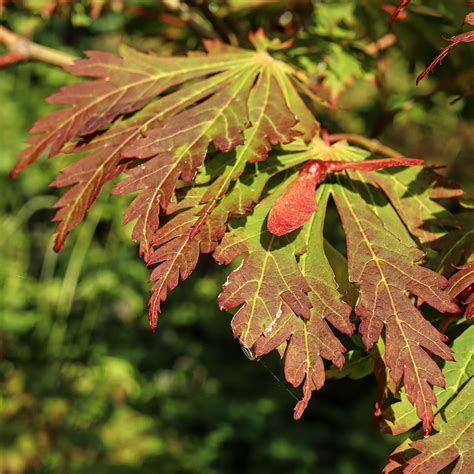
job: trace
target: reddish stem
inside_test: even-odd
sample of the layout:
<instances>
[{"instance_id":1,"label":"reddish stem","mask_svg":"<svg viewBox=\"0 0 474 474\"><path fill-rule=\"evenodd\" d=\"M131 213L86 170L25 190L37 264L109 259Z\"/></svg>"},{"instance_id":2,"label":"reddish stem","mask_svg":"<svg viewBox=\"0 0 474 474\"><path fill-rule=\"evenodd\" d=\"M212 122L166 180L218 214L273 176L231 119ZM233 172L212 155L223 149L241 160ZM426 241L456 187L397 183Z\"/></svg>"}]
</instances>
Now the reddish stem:
<instances>
[{"instance_id":1,"label":"reddish stem","mask_svg":"<svg viewBox=\"0 0 474 474\"><path fill-rule=\"evenodd\" d=\"M399 3L392 14L389 20L389 27L392 28L395 21L405 10L409 4L411 0L400 0Z\"/></svg>"}]
</instances>

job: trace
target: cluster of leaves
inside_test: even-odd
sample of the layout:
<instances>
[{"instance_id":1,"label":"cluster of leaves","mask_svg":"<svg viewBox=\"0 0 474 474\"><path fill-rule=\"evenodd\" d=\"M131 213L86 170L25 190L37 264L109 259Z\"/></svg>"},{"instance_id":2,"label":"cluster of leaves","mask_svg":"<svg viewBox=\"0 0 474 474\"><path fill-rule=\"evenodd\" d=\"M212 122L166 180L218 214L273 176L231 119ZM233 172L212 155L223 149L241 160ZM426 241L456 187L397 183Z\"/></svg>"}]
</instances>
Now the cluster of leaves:
<instances>
[{"instance_id":1,"label":"cluster of leaves","mask_svg":"<svg viewBox=\"0 0 474 474\"><path fill-rule=\"evenodd\" d=\"M355 383L348 379L328 384L318 397L315 409L305 415L303 423L294 423L290 415L294 399L267 369L279 374L279 357L270 357L263 363L248 363L238 344L233 344L226 315L221 314L214 301L228 268L213 265L210 257L204 260L190 278L175 290L167 303L163 323L155 334L148 331L146 317L147 272L130 241L129 228L122 225L123 205L129 196L119 198L103 193L80 228L70 236L64 249L58 255L51 250L50 208L58 191L46 187L63 165L61 158L39 163L13 181L7 176L32 120L52 110L42 99L70 79L64 71L35 62L3 70L0 85L0 142L4 145L0 167L0 220L3 226L0 241L0 390L3 399L0 414L0 447L2 472L56 474L60 472L106 474L121 472L144 474L159 472L163 474L229 473L237 468L250 474L294 471L344 474L350 465L353 472L378 471L395 445L391 438L379 436L370 421L373 402L372 381L367 378ZM335 441L326 435L331 429L341 433ZM47 42L50 32L36 37L37 42ZM346 407L342 416L339 406Z\"/></svg>"},{"instance_id":2,"label":"cluster of leaves","mask_svg":"<svg viewBox=\"0 0 474 474\"><path fill-rule=\"evenodd\" d=\"M54 180L53 187L70 187L55 205L57 222L55 250L60 250L70 232L80 223L107 183L125 172L128 176L115 186L113 194L137 193L125 214L125 222L136 221L131 238L139 242L141 254L154 282L148 310L152 329L155 329L162 303L180 281L190 277L202 254L211 254L220 265L241 261L229 276L217 301L223 310L236 310L231 324L235 337L257 359L276 349L285 358L285 377L295 387L303 385L303 396L295 408L295 418L301 417L314 391L325 385L325 360L341 370L345 362L344 352L351 347L356 327L369 354L380 366L384 396L379 397L383 423L399 427L390 431L403 432L421 422L427 436L434 422L438 433L428 441L417 441L410 446L421 453L407 461L416 473L424 463L449 464L466 451L470 425L466 427L463 411L469 409L469 387L461 377L450 389L447 374L454 370L450 364L466 366L468 354L449 345L436 316L429 317L428 306L452 321L460 313L458 305L466 305L466 316L472 315L472 265L467 264L451 277L452 269L472 258L472 218L455 217L435 200L460 198L462 191L446 182L428 167L375 171L381 167L420 165L420 162L393 155L382 160L370 160L371 152L321 131L310 100L317 104L326 104L314 94L314 84L306 73L283 60L290 43L267 39L262 30L250 35L251 51L215 41L205 41L206 53L193 52L188 57L164 57L122 48L120 56L95 51L66 69L73 74L96 79L64 88L48 99L53 103L68 106L37 122L13 172L15 176L49 149L49 157L62 153L77 155L78 159ZM346 236L346 257L323 238L326 213L331 200L335 203ZM450 446L450 457L437 453L437 445L447 438L457 440ZM423 262L426 248L441 248L429 262ZM387 469L403 467L397 450ZM411 425L401 423L396 408L411 416ZM451 390L452 400L446 395L446 402L439 402L444 391ZM447 361L441 371L435 357ZM394 395L401 396L401 402L392 403ZM351 295L357 294L353 313ZM356 361L361 351L349 353ZM470 464L459 464L458 473Z\"/></svg>"}]
</instances>

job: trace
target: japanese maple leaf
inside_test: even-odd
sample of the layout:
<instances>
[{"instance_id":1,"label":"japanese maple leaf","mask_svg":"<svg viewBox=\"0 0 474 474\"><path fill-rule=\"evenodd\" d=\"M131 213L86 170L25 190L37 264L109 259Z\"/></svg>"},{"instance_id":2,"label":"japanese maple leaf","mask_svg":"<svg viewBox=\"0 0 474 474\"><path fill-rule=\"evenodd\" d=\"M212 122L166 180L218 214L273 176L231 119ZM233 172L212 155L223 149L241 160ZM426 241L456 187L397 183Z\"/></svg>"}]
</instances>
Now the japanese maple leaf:
<instances>
[{"instance_id":1,"label":"japanese maple leaf","mask_svg":"<svg viewBox=\"0 0 474 474\"><path fill-rule=\"evenodd\" d=\"M130 175L113 189L114 194L138 193L125 215L125 222L136 221L131 237L140 243L140 252L147 261L153 251L152 243L160 224L160 215L166 214L179 180L191 182L204 162L210 145L223 153L236 149L237 158L232 169L213 184L201 199L209 204L194 229L196 234L217 202L224 197L230 186L243 172L247 163L265 160L273 145L291 143L297 136L310 141L318 127L318 123L300 96L307 78L303 73L272 57L269 51L287 48L289 44L267 38L262 29L248 36L255 50L240 49L215 41L204 41L207 52L185 57L166 57L142 53L127 47L121 48L120 55L93 51L66 69L73 74L94 79L65 87L47 100L66 107L43 118L34 125L28 147L22 151L12 174L16 175L49 149L49 157L65 152L78 155L79 159L63 171L53 183L55 187L70 187L55 205L57 222L55 250L60 250L70 232L81 222L107 182L125 171Z\"/></svg>"},{"instance_id":2,"label":"japanese maple leaf","mask_svg":"<svg viewBox=\"0 0 474 474\"><path fill-rule=\"evenodd\" d=\"M152 268L151 279L154 283L152 289L152 295L149 302L149 318L152 331L156 328L162 301L166 299L169 291L175 288L181 280L188 278L194 270L201 254L213 252L224 236L227 229L226 225L230 218L247 214L260 199L264 189L270 179L276 174L291 168L307 160L307 154L303 153L288 157L283 164L273 157L259 165L259 172L246 172L236 181L231 191L222 196L221 191L232 183L232 171L238 167L247 146L243 145L236 150L235 161L225 168L231 171L220 176L209 186L191 188L180 201L167 207L171 219L155 233L152 243L152 251L148 263Z\"/></svg>"},{"instance_id":3,"label":"japanese maple leaf","mask_svg":"<svg viewBox=\"0 0 474 474\"><path fill-rule=\"evenodd\" d=\"M431 246L439 239L446 235L449 227L455 226L456 218L436 200L458 197L463 195L463 191L440 175L434 169L427 167L408 167L401 169L392 169L377 173L372 173L367 177L371 183L378 187L382 188L400 217L409 230L411 234L416 236L420 241Z\"/></svg>"},{"instance_id":4,"label":"japanese maple leaf","mask_svg":"<svg viewBox=\"0 0 474 474\"><path fill-rule=\"evenodd\" d=\"M343 365L345 348L331 330L329 323L344 333L351 335L355 327L350 321L351 307L341 300L332 270L324 251L322 232L328 195L327 188L321 196L322 206L308 225L301 242L282 241L265 230L261 239L262 221L276 198L277 191L262 201L248 219L245 228L238 227L225 236L213 255L219 263L227 263L243 253L244 258L240 267L230 274L218 299L221 309L239 308L233 317L232 326L234 334L245 348L251 350L256 357L264 355L286 343L286 349L282 351L285 361L285 377L295 388L303 383L303 397L295 407L294 419L300 419L307 406L313 391L321 388L325 382L324 359L329 360L339 368ZM301 257L298 265L296 255L308 248Z\"/></svg>"},{"instance_id":5,"label":"japanese maple leaf","mask_svg":"<svg viewBox=\"0 0 474 474\"><path fill-rule=\"evenodd\" d=\"M152 291L149 306L150 324L153 330L167 293L192 274L202 254L212 253L217 262L227 264L240 257L243 264L230 274L218 299L221 309L235 310L231 327L243 346L260 357L276 348L285 359L285 378L295 386L302 386L303 395L294 412L300 418L314 392L325 383L324 364L343 365L345 349L332 328L351 336L355 328L350 319L351 308L342 298L348 293L338 288L334 274L349 266L349 277L359 297L355 310L361 321L359 328L367 349L384 336L387 347L383 358L395 383L403 380L408 400L413 404L428 433L433 419L432 406L437 402L431 386L441 387L445 381L431 355L450 360L451 354L444 337L427 321L409 298L413 294L441 312L454 312L457 308L444 288L447 282L442 276L419 265L423 255L413 240L412 234L424 242L440 237L433 229L422 229L425 220L438 214L439 207L427 193L406 194L404 184L419 178L408 176L392 178L375 171L386 167L419 165L422 161L405 158L367 161L368 153L343 142L328 146L315 136L319 125L302 96L311 96L310 82L303 72L280 60L270 51L288 47L288 43L267 39L261 30L249 36L254 49L244 49L206 40L206 51L183 57L168 58L124 48L119 55L92 52L69 68L72 73L93 79L62 89L49 100L66 107L38 121L13 173L18 173L49 149L49 157L63 152L77 155L77 161L63 171L52 185L69 188L56 204L56 250L60 249L69 233L80 223L106 184L124 171L127 176L114 187L113 194L135 194L125 216L125 222L135 221L132 236L151 271ZM340 255L335 265L323 237L326 207L331 196L335 200L347 238L347 261ZM329 181L316 188L327 177Z\"/></svg>"},{"instance_id":6,"label":"japanese maple leaf","mask_svg":"<svg viewBox=\"0 0 474 474\"><path fill-rule=\"evenodd\" d=\"M454 354L455 360L446 362L443 367L442 372L446 382L444 388L436 387L434 390L437 400L437 404L435 408L435 416L443 410L457 394L461 389L474 375L474 348L472 342L474 335L474 326L469 326L457 338L453 340L452 349ZM382 426L383 431L396 435L404 433L410 430L419 423L419 419L416 414L416 409L408 400L404 388L400 393L400 401L391 404L384 410Z\"/></svg>"},{"instance_id":7,"label":"japanese maple leaf","mask_svg":"<svg viewBox=\"0 0 474 474\"><path fill-rule=\"evenodd\" d=\"M472 442L474 434L474 424L472 419L474 390L474 354L472 344L474 327L466 328L454 342L453 349L456 360L445 364L443 371L447 381L446 389L436 389L439 401L434 426L435 433L428 437L423 437L419 431L403 442L390 456L390 460L383 472L386 474L399 472L418 474L443 472L445 467L450 466L449 472L457 474L469 474L472 470L472 466L474 462L474 451ZM409 404L404 399L396 405L395 417L395 425L391 430L395 435L406 431L416 424L413 419Z\"/></svg>"},{"instance_id":8,"label":"japanese maple leaf","mask_svg":"<svg viewBox=\"0 0 474 474\"><path fill-rule=\"evenodd\" d=\"M344 354L345 348L331 330L330 324L343 333L351 335L355 329L350 320L351 307L342 300L335 281L334 275L324 249L323 229L329 193L327 186L318 194L321 205L305 228L304 237L306 251L300 258L300 266L302 273L309 285L308 296L312 305L311 314L308 322L296 316L286 304L282 305L275 317L255 343L255 356L261 356L279 348L282 343L287 342L285 354L285 377L295 388L303 383L303 397L295 407L294 418L299 419L307 407L314 390L318 390L324 385L325 379L324 359L331 361L340 370L345 362Z\"/></svg>"},{"instance_id":9,"label":"japanese maple leaf","mask_svg":"<svg viewBox=\"0 0 474 474\"><path fill-rule=\"evenodd\" d=\"M424 255L410 239L401 240L389 230L391 224L384 220L384 208L370 206L361 195L361 188L338 176L332 190L346 235L350 279L360 287L360 296L355 310L361 321L359 329L368 350L375 343L385 329L385 361L396 384L403 378L408 399L416 406L418 417L423 420L424 431L429 434L433 420L433 407L437 401L430 384L443 387L445 381L439 368L430 356L431 352L446 360L452 360L451 351L445 343L448 339L433 327L407 297L407 292L420 297L427 303L442 312L457 313L458 309L450 296L442 290L448 285L448 281L440 275L417 264ZM371 190L369 196L375 200L375 190ZM355 179L359 176L355 174L351 177Z\"/></svg>"},{"instance_id":10,"label":"japanese maple leaf","mask_svg":"<svg viewBox=\"0 0 474 474\"><path fill-rule=\"evenodd\" d=\"M474 450L473 446L474 432L474 423L472 417L474 406L474 382L472 378L460 392L454 400L446 409L443 414L437 417L435 421L436 434L428 438L415 441L410 446L421 453L409 460L404 472L406 473L419 474L431 472L438 472L455 461L454 474L467 474L472 471L474 463Z\"/></svg>"},{"instance_id":11,"label":"japanese maple leaf","mask_svg":"<svg viewBox=\"0 0 474 474\"><path fill-rule=\"evenodd\" d=\"M85 153L85 156L65 169L60 174L50 186L59 187L72 186L54 205L58 210L53 220L57 221L55 251L60 250L69 234L75 226L83 220L87 211L95 201L104 185L124 171L127 165L127 161L123 159L122 153L131 143L142 137L146 130L161 123L165 117L178 113L197 100L202 99L224 84L229 78L228 74L218 74L207 80L203 80L199 86L193 85L182 89L169 95L164 99L149 105L130 118L115 123L107 132L96 137L89 142L71 147L69 153ZM143 233L141 218L132 233L132 239L139 240ZM127 222L136 216L135 207L131 206L126 218ZM142 242L142 248L146 248L146 242ZM158 226L158 214L155 221Z\"/></svg>"},{"instance_id":12,"label":"japanese maple leaf","mask_svg":"<svg viewBox=\"0 0 474 474\"><path fill-rule=\"evenodd\" d=\"M449 361L452 357L445 336L435 329L422 315L417 307L408 299L407 294L416 295L440 311L454 313L459 310L449 294L443 291L448 282L444 277L420 265L423 253L416 245L396 210L389 204L388 194L394 202L406 193L403 187L388 187L382 179L379 183L373 178L379 174L361 171L369 161L364 161L368 154L343 142L328 146L320 140L313 140L309 148L314 150L318 165L320 161L346 167L347 176L334 172L330 188L340 215L346 235L350 280L359 287L359 297L355 312L361 319L360 331L367 349L376 343L385 329L385 363L395 384L403 379L409 401L415 405L418 417L423 420L425 431L429 432L433 419L433 405L437 404L431 385L443 387L445 382L438 365L430 358L433 353ZM314 187L327 172L323 167L323 172L306 178L311 182L308 199L314 200ZM413 220L411 211L404 217L409 221ZM291 208L298 210L298 199ZM277 200L285 196L290 184ZM290 227L285 225L285 231L295 225L293 220ZM297 181L301 174L295 178L289 183ZM417 228L412 222L409 228Z\"/></svg>"}]
</instances>

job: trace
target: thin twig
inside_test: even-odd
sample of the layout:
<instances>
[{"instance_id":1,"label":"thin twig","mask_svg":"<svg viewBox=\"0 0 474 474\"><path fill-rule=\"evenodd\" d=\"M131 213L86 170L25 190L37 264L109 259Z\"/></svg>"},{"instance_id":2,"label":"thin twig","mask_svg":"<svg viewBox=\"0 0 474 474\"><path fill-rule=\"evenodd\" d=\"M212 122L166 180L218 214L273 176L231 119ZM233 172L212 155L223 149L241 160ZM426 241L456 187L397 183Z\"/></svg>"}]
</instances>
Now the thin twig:
<instances>
[{"instance_id":1,"label":"thin twig","mask_svg":"<svg viewBox=\"0 0 474 474\"><path fill-rule=\"evenodd\" d=\"M351 134L341 133L339 134L333 134L329 135L329 140L331 143L343 140L350 142L356 143L362 146L368 150L374 153L380 153L390 157L402 157L403 155L395 150L381 143L377 140L364 137L356 134Z\"/></svg>"},{"instance_id":2,"label":"thin twig","mask_svg":"<svg viewBox=\"0 0 474 474\"><path fill-rule=\"evenodd\" d=\"M34 60L44 62L56 66L63 67L72 64L76 58L70 54L55 50L55 49L40 45L31 41L26 38L16 34L4 27L0 26L0 43L4 44L8 51L6 54L0 56L0 67L8 66L17 63L29 60Z\"/></svg>"},{"instance_id":3,"label":"thin twig","mask_svg":"<svg viewBox=\"0 0 474 474\"><path fill-rule=\"evenodd\" d=\"M232 44L233 36L235 34L236 45L239 45L241 47L250 47L251 45L248 36L239 20L232 9L231 5L229 4L229 0L222 0L222 4L226 10L226 14L224 16L230 28L229 36Z\"/></svg>"},{"instance_id":4,"label":"thin twig","mask_svg":"<svg viewBox=\"0 0 474 474\"><path fill-rule=\"evenodd\" d=\"M213 13L208 4L207 0L184 0L184 3L191 7L198 9L202 14L211 24L214 30L222 41L230 43L230 37L229 32L226 25L222 19Z\"/></svg>"},{"instance_id":5,"label":"thin twig","mask_svg":"<svg viewBox=\"0 0 474 474\"><path fill-rule=\"evenodd\" d=\"M363 49L366 54L371 56L375 56L380 52L392 46L397 42L397 36L392 33L388 33L377 40L366 45Z\"/></svg>"},{"instance_id":6,"label":"thin twig","mask_svg":"<svg viewBox=\"0 0 474 474\"><path fill-rule=\"evenodd\" d=\"M200 15L193 11L185 1L177 0L163 0L163 5L170 11L177 14L199 38L209 38L214 39L218 37L216 33L205 19Z\"/></svg>"},{"instance_id":7,"label":"thin twig","mask_svg":"<svg viewBox=\"0 0 474 474\"><path fill-rule=\"evenodd\" d=\"M16 51L11 51L5 54L1 55L0 56L0 68L8 67L9 66L17 63L23 61L23 55Z\"/></svg>"}]
</instances>

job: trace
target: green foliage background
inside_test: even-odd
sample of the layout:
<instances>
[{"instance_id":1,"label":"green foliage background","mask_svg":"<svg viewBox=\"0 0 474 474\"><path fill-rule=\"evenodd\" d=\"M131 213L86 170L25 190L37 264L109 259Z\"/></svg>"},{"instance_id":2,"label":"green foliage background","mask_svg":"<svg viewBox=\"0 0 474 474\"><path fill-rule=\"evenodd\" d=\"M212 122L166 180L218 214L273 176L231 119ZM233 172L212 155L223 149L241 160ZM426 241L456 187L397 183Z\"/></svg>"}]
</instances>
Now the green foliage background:
<instances>
[{"instance_id":1,"label":"green foliage background","mask_svg":"<svg viewBox=\"0 0 474 474\"><path fill-rule=\"evenodd\" d=\"M401 440L381 436L370 422L375 400L374 379L328 381L326 387L316 395L302 421L292 421L293 396L287 386L276 379L282 377L278 359L249 363L232 337L229 325L230 316L218 311L216 300L225 273L206 260L188 281L170 295L156 334L150 333L146 317L147 273L121 220L127 199L102 197L82 227L72 235L60 256L52 251L51 207L58 193L46 187L68 159L40 163L12 182L7 175L32 123L52 108L42 101L49 93L72 80L64 71L43 64L26 63L0 71L0 371L2 400L0 441L2 473L234 473L378 473L391 450ZM320 3L314 12L308 2L295 2L294 10L287 10L278 3L265 9L245 10L259 2L233 2L242 29L250 30L262 24L271 32L282 35L285 15L304 28L292 59L313 73L326 75L332 91L346 91L348 77L354 79L341 99L339 111L319 111L333 130L371 135L382 119L390 121L378 137L407 154L426 158L429 164L448 164L447 174L465 185L472 183L473 117L468 87L455 79L464 72L468 50L456 51L418 90L414 89L414 78L442 44L441 36L455 34L465 11L465 2L453 2L449 9L436 2L415 2L414 19L397 25L400 41L383 55L383 90L376 89L373 79L378 65L356 50L361 20L367 36L377 38L387 33L387 15L380 10L380 2L344 0ZM171 53L199 47L198 34L186 26L169 26L151 17L140 17L106 8L98 20L90 20L85 0L66 7L48 20L41 17L42 2L29 2L21 8L7 8L2 17L14 31L32 34L36 41L79 55L81 50L91 48L115 50L121 40L139 48ZM155 9L155 2L127 2Z\"/></svg>"}]
</instances>

